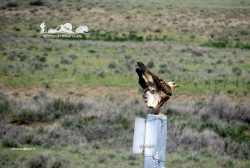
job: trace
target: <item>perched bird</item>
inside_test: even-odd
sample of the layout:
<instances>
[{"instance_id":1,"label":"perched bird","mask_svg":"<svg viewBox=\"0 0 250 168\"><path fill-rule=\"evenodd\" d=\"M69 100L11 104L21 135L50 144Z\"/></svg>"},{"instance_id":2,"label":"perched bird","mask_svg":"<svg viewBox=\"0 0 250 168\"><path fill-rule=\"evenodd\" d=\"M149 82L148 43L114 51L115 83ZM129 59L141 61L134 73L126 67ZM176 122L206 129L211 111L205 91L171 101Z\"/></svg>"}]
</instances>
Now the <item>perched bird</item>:
<instances>
[{"instance_id":1,"label":"perched bird","mask_svg":"<svg viewBox=\"0 0 250 168\"><path fill-rule=\"evenodd\" d=\"M143 97L145 101L146 106L150 108L153 108L154 112L154 114L159 114L160 112L160 108L172 95L173 91L176 87L180 87L174 82L167 82L167 83L157 76L148 70L145 65L141 62L137 62L139 68L136 68L136 71L139 77L139 82L138 82L143 89L144 89L144 93Z\"/></svg>"}]
</instances>

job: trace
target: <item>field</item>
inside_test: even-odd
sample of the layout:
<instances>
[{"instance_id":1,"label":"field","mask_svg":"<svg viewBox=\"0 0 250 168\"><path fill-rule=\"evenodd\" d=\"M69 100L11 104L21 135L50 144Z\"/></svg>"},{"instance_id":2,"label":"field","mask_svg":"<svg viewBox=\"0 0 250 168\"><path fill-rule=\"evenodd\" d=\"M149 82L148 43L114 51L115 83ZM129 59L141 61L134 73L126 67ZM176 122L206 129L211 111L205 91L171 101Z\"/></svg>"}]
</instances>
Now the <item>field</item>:
<instances>
[{"instance_id":1,"label":"field","mask_svg":"<svg viewBox=\"0 0 250 168\"><path fill-rule=\"evenodd\" d=\"M136 116L145 116L148 112L143 103L142 94L135 71L137 61L142 61L154 72L167 81L174 81L180 85L176 90L170 101L160 110L168 116L168 138L166 162L166 167L170 168L207 167L230 167L245 168L250 167L250 32L250 1L246 0L237 1L229 0L214 1L194 0L136 0L119 1L105 0L98 1L84 0L74 1L54 0L50 1L36 0L16 1L0 1L0 18L1 22L0 33L0 138L0 167L23 167L34 168L47 167L51 168L68 167L143 167L143 155L132 155L132 145L134 121ZM81 25L87 25L91 32L80 39L47 39L39 36L41 22L45 22L48 28L54 28L61 24L70 22L74 29ZM26 151L18 150L23 147L31 149Z\"/></svg>"}]
</instances>

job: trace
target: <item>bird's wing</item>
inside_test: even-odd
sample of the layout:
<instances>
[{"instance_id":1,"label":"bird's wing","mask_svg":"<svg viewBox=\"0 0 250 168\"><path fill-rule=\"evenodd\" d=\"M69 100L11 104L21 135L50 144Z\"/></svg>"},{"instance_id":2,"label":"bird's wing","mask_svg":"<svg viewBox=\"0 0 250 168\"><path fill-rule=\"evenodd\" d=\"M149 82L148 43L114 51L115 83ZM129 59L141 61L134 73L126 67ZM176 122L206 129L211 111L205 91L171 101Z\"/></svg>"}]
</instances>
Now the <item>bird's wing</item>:
<instances>
[{"instance_id":1,"label":"bird's wing","mask_svg":"<svg viewBox=\"0 0 250 168\"><path fill-rule=\"evenodd\" d=\"M154 108L156 109L161 107L170 97L170 96L166 94L162 91L156 92L151 92L150 90L146 90L143 97L145 102L146 106L150 108Z\"/></svg>"},{"instance_id":2,"label":"bird's wing","mask_svg":"<svg viewBox=\"0 0 250 168\"><path fill-rule=\"evenodd\" d=\"M158 90L161 90L169 96L172 96L172 90L170 86L163 80L156 75L149 71L146 67L142 62L137 62L139 68L136 69L137 74L138 72L139 79L139 83L143 89L145 89L149 87L154 87Z\"/></svg>"},{"instance_id":3,"label":"bird's wing","mask_svg":"<svg viewBox=\"0 0 250 168\"><path fill-rule=\"evenodd\" d=\"M156 90L158 88L156 83L155 82L154 78L154 74L150 72L142 62L137 62L137 63L139 67L139 68L136 69L136 71L139 77L139 83L143 89Z\"/></svg>"},{"instance_id":4,"label":"bird's wing","mask_svg":"<svg viewBox=\"0 0 250 168\"><path fill-rule=\"evenodd\" d=\"M137 68L136 71L139 77L139 81L138 82L143 89L146 89L148 86L146 82L143 78L143 71L139 68Z\"/></svg>"},{"instance_id":5,"label":"bird's wing","mask_svg":"<svg viewBox=\"0 0 250 168\"><path fill-rule=\"evenodd\" d=\"M159 103L158 104L158 108L160 108L165 102L169 100L170 96L166 94L163 92L161 92L160 96L161 98Z\"/></svg>"},{"instance_id":6,"label":"bird's wing","mask_svg":"<svg viewBox=\"0 0 250 168\"><path fill-rule=\"evenodd\" d=\"M154 81L158 81L156 83L158 84L159 90L161 90L166 94L169 96L172 96L172 90L170 86L164 81L162 79L155 75L154 79L156 80Z\"/></svg>"}]
</instances>

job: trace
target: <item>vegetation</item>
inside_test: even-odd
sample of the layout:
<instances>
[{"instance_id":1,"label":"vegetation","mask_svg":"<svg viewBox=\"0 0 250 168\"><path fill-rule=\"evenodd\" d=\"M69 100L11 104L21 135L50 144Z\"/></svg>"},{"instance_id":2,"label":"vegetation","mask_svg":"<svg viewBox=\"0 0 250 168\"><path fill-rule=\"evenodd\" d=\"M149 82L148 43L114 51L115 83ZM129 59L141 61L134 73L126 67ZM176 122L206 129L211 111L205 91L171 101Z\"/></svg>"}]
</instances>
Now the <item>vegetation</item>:
<instances>
[{"instance_id":1,"label":"vegetation","mask_svg":"<svg viewBox=\"0 0 250 168\"><path fill-rule=\"evenodd\" d=\"M116 157L132 157L135 158L126 160L121 164L139 167L141 165L142 157L129 154L131 152L123 150L131 147L133 135L133 128L134 118L139 114L142 105L138 101L138 97L133 100L127 100L122 104L118 100L118 96L110 95L101 104L97 101L90 100L86 97L81 97L82 106L76 106L73 113L67 111L62 115L57 118L45 120L40 120L40 123L36 124L37 120L30 120L30 116L34 116L39 112L29 109L30 115L23 115L16 117L15 113L19 113L23 106L29 107L41 111L39 108L42 103L45 107L54 105L54 109L45 113L40 113L40 118L44 118L62 107L66 108L68 104L74 104L75 100L74 94L69 102L56 98L39 99L31 107L29 102L35 100L32 97L21 103L19 98L14 98L9 100L10 108L9 115L5 115L4 119L1 123L2 148L8 153L15 153L5 148L22 147L34 147L36 155L32 157L28 156L23 159L22 152L12 163L26 165L39 164L39 160L46 160L41 163L48 167L56 156L62 166L69 164L79 168L79 162L85 165L89 163L81 159L82 154L87 158L96 159L98 166L110 161L118 162ZM184 158L190 159L187 164L198 165L205 159L207 163L221 167L226 166L223 164L229 164L236 167L249 164L250 151L249 150L250 144L248 132L249 128L249 106L242 104L233 106L234 102L224 95L220 95L214 97L207 101L186 104L182 104L177 101L172 101L166 106L164 106L163 112L167 114L169 119L168 138L168 159L170 165L182 166L180 163L175 163L172 159L182 163L182 159L178 158L177 154L183 155ZM66 152L72 151L72 157L77 157L76 162L66 158L64 153L60 153L61 149ZM29 121L28 123L18 122L19 126L7 123L12 120L13 115L17 121ZM105 157L99 154L107 149L111 154ZM222 163L218 164L215 158L226 158ZM118 148L125 153L113 156ZM49 151L45 156L40 154L45 150ZM46 94L44 92L34 97ZM20 128L21 124L27 128ZM86 150L91 153L86 155Z\"/></svg>"},{"instance_id":2,"label":"vegetation","mask_svg":"<svg viewBox=\"0 0 250 168\"><path fill-rule=\"evenodd\" d=\"M233 0L209 1L185 0L145 0L129 1L91 0L72 1L56 0L49 1L39 0L21 1L13 0L11 2L3 1L0 5L1 34L0 55L0 167L50 168L73 167L143 167L143 155L133 155L131 151L133 134L134 120L137 115L145 117L148 110L143 106L142 92L138 84L135 69L137 60L142 61L154 72L167 81L174 81L180 85L168 103L162 108L162 112L168 115L168 135L166 167L234 167L239 168L250 167L250 110L249 105L250 83L249 79L250 65L249 49L250 41L250 3L246 0L237 1ZM89 27L90 33L84 35L80 38L62 38L56 39L44 38L39 34L41 22L46 22L47 28L54 28L67 22L71 22L74 30L77 26L84 25Z\"/></svg>"}]
</instances>

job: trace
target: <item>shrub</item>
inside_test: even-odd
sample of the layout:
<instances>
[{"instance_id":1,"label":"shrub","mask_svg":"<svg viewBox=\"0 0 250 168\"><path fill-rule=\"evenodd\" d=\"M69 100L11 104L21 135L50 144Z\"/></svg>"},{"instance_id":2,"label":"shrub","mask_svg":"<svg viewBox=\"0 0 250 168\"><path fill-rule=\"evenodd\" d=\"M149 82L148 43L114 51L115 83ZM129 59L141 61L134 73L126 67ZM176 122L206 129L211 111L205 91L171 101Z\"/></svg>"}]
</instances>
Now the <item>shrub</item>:
<instances>
[{"instance_id":1,"label":"shrub","mask_svg":"<svg viewBox=\"0 0 250 168\"><path fill-rule=\"evenodd\" d=\"M166 73L171 74L171 72L173 72L168 69L166 64L160 64L159 66L159 70L157 71L161 74L162 74Z\"/></svg>"},{"instance_id":2,"label":"shrub","mask_svg":"<svg viewBox=\"0 0 250 168\"><path fill-rule=\"evenodd\" d=\"M97 75L100 77L104 78L106 76L107 72L104 70L99 70L101 71L97 72Z\"/></svg>"},{"instance_id":3,"label":"shrub","mask_svg":"<svg viewBox=\"0 0 250 168\"><path fill-rule=\"evenodd\" d=\"M44 57L40 57L39 60L41 62L46 62L47 61L46 57L42 56Z\"/></svg>"},{"instance_id":4,"label":"shrub","mask_svg":"<svg viewBox=\"0 0 250 168\"><path fill-rule=\"evenodd\" d=\"M248 108L248 106L244 104L240 104L235 106L233 102L226 96L222 94L221 95L215 96L208 104L205 108L206 113L208 118L217 118L226 120L230 122L234 120L245 121L243 122L250 123L250 108Z\"/></svg>"},{"instance_id":5,"label":"shrub","mask_svg":"<svg viewBox=\"0 0 250 168\"><path fill-rule=\"evenodd\" d=\"M233 158L228 157L224 156L226 157L222 157L217 161L219 165L221 165L223 167L234 167L234 165L232 159Z\"/></svg>"},{"instance_id":6,"label":"shrub","mask_svg":"<svg viewBox=\"0 0 250 168\"><path fill-rule=\"evenodd\" d=\"M207 73L209 73L209 74L214 72L214 70L212 69L207 69Z\"/></svg>"},{"instance_id":7,"label":"shrub","mask_svg":"<svg viewBox=\"0 0 250 168\"><path fill-rule=\"evenodd\" d=\"M129 123L128 119L123 116L123 115L119 113L115 118L114 121L116 124L120 126L124 129L128 129L130 124Z\"/></svg>"},{"instance_id":8,"label":"shrub","mask_svg":"<svg viewBox=\"0 0 250 168\"><path fill-rule=\"evenodd\" d=\"M227 62L230 66L231 65L233 64L233 60L232 59L228 59Z\"/></svg>"},{"instance_id":9,"label":"shrub","mask_svg":"<svg viewBox=\"0 0 250 168\"><path fill-rule=\"evenodd\" d=\"M44 3L43 0L31 0L29 4L32 6L42 6L46 3Z\"/></svg>"},{"instance_id":10,"label":"shrub","mask_svg":"<svg viewBox=\"0 0 250 168\"><path fill-rule=\"evenodd\" d=\"M224 95L221 95L214 97L209 103L207 106L208 113L211 117L213 114L216 118L218 117L220 119L230 119L233 111L233 108L230 101L228 97Z\"/></svg>"},{"instance_id":11,"label":"shrub","mask_svg":"<svg viewBox=\"0 0 250 168\"><path fill-rule=\"evenodd\" d=\"M35 62L37 63L33 63L32 66L33 66L35 70L41 70L45 67L44 66L41 62Z\"/></svg>"},{"instance_id":12,"label":"shrub","mask_svg":"<svg viewBox=\"0 0 250 168\"><path fill-rule=\"evenodd\" d=\"M45 142L40 138L42 137L39 136L34 136L31 142L30 143L31 145L40 146Z\"/></svg>"},{"instance_id":13,"label":"shrub","mask_svg":"<svg viewBox=\"0 0 250 168\"><path fill-rule=\"evenodd\" d=\"M40 126L36 129L36 133L39 134L45 133L44 132L44 128Z\"/></svg>"},{"instance_id":14,"label":"shrub","mask_svg":"<svg viewBox=\"0 0 250 168\"><path fill-rule=\"evenodd\" d=\"M227 138L226 140L225 138L225 149L226 153L234 158L239 159L248 159L249 161L250 157L250 151L248 150L249 148L249 144L245 143L240 143L230 140L232 139Z\"/></svg>"},{"instance_id":15,"label":"shrub","mask_svg":"<svg viewBox=\"0 0 250 168\"><path fill-rule=\"evenodd\" d=\"M136 32L131 31L130 33L129 31L128 40L135 41L143 41L143 36L138 36L136 33Z\"/></svg>"},{"instance_id":16,"label":"shrub","mask_svg":"<svg viewBox=\"0 0 250 168\"><path fill-rule=\"evenodd\" d=\"M113 69L115 69L117 67L116 62L113 61L109 63L108 68Z\"/></svg>"},{"instance_id":17,"label":"shrub","mask_svg":"<svg viewBox=\"0 0 250 168\"><path fill-rule=\"evenodd\" d=\"M26 163L26 167L29 168L46 168L47 166L47 164L48 158L42 155L39 155L32 158L29 158Z\"/></svg>"},{"instance_id":18,"label":"shrub","mask_svg":"<svg viewBox=\"0 0 250 168\"><path fill-rule=\"evenodd\" d=\"M72 119L67 117L67 118L64 119L62 123L62 126L66 128L68 128L72 126L73 126L74 122Z\"/></svg>"},{"instance_id":19,"label":"shrub","mask_svg":"<svg viewBox=\"0 0 250 168\"><path fill-rule=\"evenodd\" d=\"M5 5L10 8L18 7L18 4L15 2L10 2Z\"/></svg>"},{"instance_id":20,"label":"shrub","mask_svg":"<svg viewBox=\"0 0 250 168\"><path fill-rule=\"evenodd\" d=\"M57 112L57 117L55 118L57 118L63 114L77 113L79 111L83 109L84 109L84 105L81 103L77 103L75 104L67 100L65 101L62 99L59 98L57 99L52 100L52 102L48 104L46 108L47 110L48 111L53 113Z\"/></svg>"},{"instance_id":21,"label":"shrub","mask_svg":"<svg viewBox=\"0 0 250 168\"><path fill-rule=\"evenodd\" d=\"M53 163L52 164L51 168L62 168L63 167L63 163L59 160L58 160Z\"/></svg>"},{"instance_id":22,"label":"shrub","mask_svg":"<svg viewBox=\"0 0 250 168\"><path fill-rule=\"evenodd\" d=\"M154 67L154 63L153 60L151 60L145 65L149 68L153 68Z\"/></svg>"},{"instance_id":23,"label":"shrub","mask_svg":"<svg viewBox=\"0 0 250 168\"><path fill-rule=\"evenodd\" d=\"M69 54L68 56L71 60L75 60L77 57L77 55L75 54Z\"/></svg>"},{"instance_id":24,"label":"shrub","mask_svg":"<svg viewBox=\"0 0 250 168\"><path fill-rule=\"evenodd\" d=\"M60 65L59 64L55 64L54 67L54 68L59 69L60 67Z\"/></svg>"},{"instance_id":25,"label":"shrub","mask_svg":"<svg viewBox=\"0 0 250 168\"><path fill-rule=\"evenodd\" d=\"M172 131L169 134L169 139L168 150L171 151L185 150L186 151L195 151L199 153L204 153L210 154L216 156L222 156L224 153L224 141L217 135L212 131L206 129L199 132L195 130L188 128L185 123L175 122L171 127Z\"/></svg>"},{"instance_id":26,"label":"shrub","mask_svg":"<svg viewBox=\"0 0 250 168\"><path fill-rule=\"evenodd\" d=\"M243 73L242 72L241 68L237 67L233 67L235 68L232 68L232 73L238 76L239 76Z\"/></svg>"},{"instance_id":27,"label":"shrub","mask_svg":"<svg viewBox=\"0 0 250 168\"><path fill-rule=\"evenodd\" d=\"M19 57L21 62L25 61L27 59L27 55L21 54Z\"/></svg>"},{"instance_id":28,"label":"shrub","mask_svg":"<svg viewBox=\"0 0 250 168\"><path fill-rule=\"evenodd\" d=\"M3 139L1 143L3 147L14 148L18 147L19 145L17 141L13 139Z\"/></svg>"},{"instance_id":29,"label":"shrub","mask_svg":"<svg viewBox=\"0 0 250 168\"><path fill-rule=\"evenodd\" d=\"M105 41L113 41L113 39L111 35L112 34L107 33L104 38Z\"/></svg>"},{"instance_id":30,"label":"shrub","mask_svg":"<svg viewBox=\"0 0 250 168\"><path fill-rule=\"evenodd\" d=\"M13 140L14 142L14 143L19 141L20 137L25 133L25 130L22 128L18 127L14 125L9 124L6 122L2 120L0 122L0 136L2 140L7 139L5 140L9 141L9 139L11 144Z\"/></svg>"},{"instance_id":31,"label":"shrub","mask_svg":"<svg viewBox=\"0 0 250 168\"><path fill-rule=\"evenodd\" d=\"M19 112L15 114L12 115L14 115L12 121L11 121L12 123L23 124L29 124L34 121L36 120L36 118L34 113L35 112L29 109L21 109L20 112Z\"/></svg>"},{"instance_id":32,"label":"shrub","mask_svg":"<svg viewBox=\"0 0 250 168\"><path fill-rule=\"evenodd\" d=\"M96 50L91 49L87 51L90 53L96 53Z\"/></svg>"},{"instance_id":33,"label":"shrub","mask_svg":"<svg viewBox=\"0 0 250 168\"><path fill-rule=\"evenodd\" d=\"M249 124L250 124L250 109L249 105L245 104L240 104L236 106L235 109L235 118L239 120L243 121Z\"/></svg>"},{"instance_id":34,"label":"shrub","mask_svg":"<svg viewBox=\"0 0 250 168\"><path fill-rule=\"evenodd\" d=\"M65 64L68 65L72 63L71 61L67 59L62 57L60 61L61 64Z\"/></svg>"},{"instance_id":35,"label":"shrub","mask_svg":"<svg viewBox=\"0 0 250 168\"><path fill-rule=\"evenodd\" d=\"M60 157L56 156L58 155L39 154L33 157L22 157L19 161L19 168L20 166L20 162L23 166L21 167L32 168L65 168L69 167L69 160L60 158Z\"/></svg>"},{"instance_id":36,"label":"shrub","mask_svg":"<svg viewBox=\"0 0 250 168\"><path fill-rule=\"evenodd\" d=\"M0 114L3 113L8 112L9 108L10 108L8 97L4 94L0 92Z\"/></svg>"},{"instance_id":37,"label":"shrub","mask_svg":"<svg viewBox=\"0 0 250 168\"><path fill-rule=\"evenodd\" d=\"M65 159L60 158L56 156L57 157L52 157L49 162L49 166L47 167L56 168L68 168L69 166L69 161Z\"/></svg>"},{"instance_id":38,"label":"shrub","mask_svg":"<svg viewBox=\"0 0 250 168\"><path fill-rule=\"evenodd\" d=\"M105 162L107 158L106 155L102 155L97 158L98 163L104 163Z\"/></svg>"},{"instance_id":39,"label":"shrub","mask_svg":"<svg viewBox=\"0 0 250 168\"><path fill-rule=\"evenodd\" d=\"M196 50L192 50L192 52L193 56L200 57L204 56L203 55L202 52Z\"/></svg>"},{"instance_id":40,"label":"shrub","mask_svg":"<svg viewBox=\"0 0 250 168\"><path fill-rule=\"evenodd\" d=\"M109 125L111 124L107 123L102 123L98 124L90 125L83 130L84 132L84 134L88 142L94 141L98 140L96 141L106 140L108 138L114 137L116 133L115 129L113 129L115 128Z\"/></svg>"},{"instance_id":41,"label":"shrub","mask_svg":"<svg viewBox=\"0 0 250 168\"><path fill-rule=\"evenodd\" d=\"M34 135L29 133L22 135L19 141L20 143L25 144L31 144L34 138Z\"/></svg>"},{"instance_id":42,"label":"shrub","mask_svg":"<svg viewBox=\"0 0 250 168\"><path fill-rule=\"evenodd\" d=\"M161 31L161 29L159 28L157 28L153 31L156 33L160 33Z\"/></svg>"},{"instance_id":43,"label":"shrub","mask_svg":"<svg viewBox=\"0 0 250 168\"><path fill-rule=\"evenodd\" d=\"M221 41L211 42L211 41L202 45L203 46L213 47L218 48L224 48L228 47L228 41L224 40L226 41Z\"/></svg>"},{"instance_id":44,"label":"shrub","mask_svg":"<svg viewBox=\"0 0 250 168\"><path fill-rule=\"evenodd\" d=\"M63 146L74 145L83 146L86 142L85 138L80 132L75 130L65 129L59 126L55 126L55 127L51 129L47 132L46 133L43 137L43 142L45 142L45 144L50 145L54 144L55 145L59 145ZM92 133L93 135L93 132Z\"/></svg>"},{"instance_id":45,"label":"shrub","mask_svg":"<svg viewBox=\"0 0 250 168\"><path fill-rule=\"evenodd\" d=\"M85 108L84 104L80 102L78 103L73 103L67 100L68 101L59 98L51 100L47 99L49 98L41 92L37 95L32 98L31 102L13 102L14 107L13 105L11 108L12 112L10 115L11 119L10 121L11 123L24 124L29 124L35 121L39 121L43 122L48 121L52 121L59 118L63 115L66 114L70 114L77 113L81 110Z\"/></svg>"},{"instance_id":46,"label":"shrub","mask_svg":"<svg viewBox=\"0 0 250 168\"><path fill-rule=\"evenodd\" d=\"M9 53L7 57L7 61L8 60L12 61L16 59L18 54L14 51L13 51Z\"/></svg>"}]
</instances>

